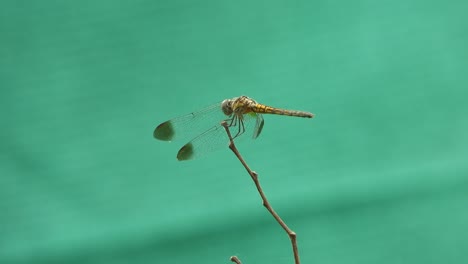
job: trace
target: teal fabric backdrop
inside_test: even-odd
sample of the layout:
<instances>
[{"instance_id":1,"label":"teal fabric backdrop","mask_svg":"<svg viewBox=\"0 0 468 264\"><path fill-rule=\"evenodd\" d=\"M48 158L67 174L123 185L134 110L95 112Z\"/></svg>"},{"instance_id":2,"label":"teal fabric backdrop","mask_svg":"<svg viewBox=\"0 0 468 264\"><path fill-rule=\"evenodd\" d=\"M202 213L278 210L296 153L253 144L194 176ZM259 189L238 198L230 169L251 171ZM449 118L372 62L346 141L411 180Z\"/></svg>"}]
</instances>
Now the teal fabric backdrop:
<instances>
[{"instance_id":1,"label":"teal fabric backdrop","mask_svg":"<svg viewBox=\"0 0 468 264\"><path fill-rule=\"evenodd\" d=\"M153 128L167 119L194 111L227 98L246 94L264 104L316 113L314 120L266 115L263 133L258 140L241 142L238 147L251 167L259 173L263 187L273 206L297 234L302 263L463 263L467 261L468 235L468 105L468 29L466 1L162 1L2 1L0 5L0 145L0 263L229 263L230 255L236 255L245 263L294 263L288 237L263 207L252 181L234 155L226 148L198 160L179 163L175 158L177 151L185 142L161 142L152 138Z\"/></svg>"}]
</instances>

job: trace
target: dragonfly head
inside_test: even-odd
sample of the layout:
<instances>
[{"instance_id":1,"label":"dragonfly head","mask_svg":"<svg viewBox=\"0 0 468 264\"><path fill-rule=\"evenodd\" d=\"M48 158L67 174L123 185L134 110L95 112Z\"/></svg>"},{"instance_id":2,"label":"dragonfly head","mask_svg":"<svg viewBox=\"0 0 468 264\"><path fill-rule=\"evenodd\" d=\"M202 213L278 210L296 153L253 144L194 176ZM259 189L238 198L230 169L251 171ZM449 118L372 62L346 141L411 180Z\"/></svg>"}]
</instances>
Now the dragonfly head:
<instances>
[{"instance_id":1,"label":"dragonfly head","mask_svg":"<svg viewBox=\"0 0 468 264\"><path fill-rule=\"evenodd\" d=\"M233 112L233 107L232 109L233 101L235 100L231 99L225 99L227 100L223 100L221 104L221 108L224 114L228 116L231 116Z\"/></svg>"}]
</instances>

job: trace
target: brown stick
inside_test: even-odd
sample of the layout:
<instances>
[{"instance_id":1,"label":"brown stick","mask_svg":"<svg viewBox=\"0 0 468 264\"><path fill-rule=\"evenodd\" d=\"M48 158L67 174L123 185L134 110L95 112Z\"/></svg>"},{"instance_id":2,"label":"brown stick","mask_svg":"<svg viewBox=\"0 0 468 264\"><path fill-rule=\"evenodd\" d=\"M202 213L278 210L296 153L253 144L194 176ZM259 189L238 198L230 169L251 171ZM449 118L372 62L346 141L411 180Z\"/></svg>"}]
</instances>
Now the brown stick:
<instances>
[{"instance_id":1,"label":"brown stick","mask_svg":"<svg viewBox=\"0 0 468 264\"><path fill-rule=\"evenodd\" d=\"M232 256L230 259L231 261L237 264L241 264L241 261L236 257L238 256Z\"/></svg>"},{"instance_id":2,"label":"brown stick","mask_svg":"<svg viewBox=\"0 0 468 264\"><path fill-rule=\"evenodd\" d=\"M254 182L263 202L263 206L268 210L285 231L288 235L291 241L294 256L295 264L300 264L299 255L296 240L296 233L291 230L274 210L269 203L261 187L260 183L258 179L258 174L250 169L250 168L246 163L241 155L235 145L227 123L224 120L221 124L225 129L230 141L229 147L233 152L242 164L249 174ZM231 257L231 261L236 262L232 260L234 259L240 261L236 256Z\"/></svg>"}]
</instances>

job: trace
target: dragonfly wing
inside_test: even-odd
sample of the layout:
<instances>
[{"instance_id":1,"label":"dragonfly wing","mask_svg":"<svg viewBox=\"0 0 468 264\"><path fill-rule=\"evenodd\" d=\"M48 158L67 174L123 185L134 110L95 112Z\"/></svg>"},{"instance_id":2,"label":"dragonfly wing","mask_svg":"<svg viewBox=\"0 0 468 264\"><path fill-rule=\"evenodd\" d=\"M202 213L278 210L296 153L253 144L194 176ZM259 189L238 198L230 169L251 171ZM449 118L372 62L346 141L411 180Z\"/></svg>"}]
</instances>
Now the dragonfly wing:
<instances>
[{"instance_id":1,"label":"dragonfly wing","mask_svg":"<svg viewBox=\"0 0 468 264\"><path fill-rule=\"evenodd\" d=\"M264 120L261 114L256 114L256 121L253 133L253 139L255 139L259 136L262 131L264 124Z\"/></svg>"},{"instance_id":2,"label":"dragonfly wing","mask_svg":"<svg viewBox=\"0 0 468 264\"><path fill-rule=\"evenodd\" d=\"M227 118L221 110L221 103L218 103L204 108L198 111L182 116L166 121L155 128L153 135L156 139L167 141L186 139L202 133L212 126L217 124L226 118Z\"/></svg>"},{"instance_id":3,"label":"dragonfly wing","mask_svg":"<svg viewBox=\"0 0 468 264\"><path fill-rule=\"evenodd\" d=\"M182 147L177 154L177 159L181 161L184 160L189 160L198 158L208 153L219 149L223 147L228 147L229 142L229 138L224 127L223 127L220 122L193 139ZM230 133L236 142L240 141L246 138L253 132L253 139L255 139L260 133L263 126L263 119L260 115L253 113L244 115L243 120L243 128L239 122L236 125L229 126ZM224 119L230 125L230 120ZM242 134L238 132L244 130Z\"/></svg>"},{"instance_id":4,"label":"dragonfly wing","mask_svg":"<svg viewBox=\"0 0 468 264\"><path fill-rule=\"evenodd\" d=\"M227 146L229 139L223 126L220 124L212 127L203 133L193 139L182 147L179 151L176 158L180 161L185 160L189 160L201 157L205 154L220 148L223 146Z\"/></svg>"}]
</instances>

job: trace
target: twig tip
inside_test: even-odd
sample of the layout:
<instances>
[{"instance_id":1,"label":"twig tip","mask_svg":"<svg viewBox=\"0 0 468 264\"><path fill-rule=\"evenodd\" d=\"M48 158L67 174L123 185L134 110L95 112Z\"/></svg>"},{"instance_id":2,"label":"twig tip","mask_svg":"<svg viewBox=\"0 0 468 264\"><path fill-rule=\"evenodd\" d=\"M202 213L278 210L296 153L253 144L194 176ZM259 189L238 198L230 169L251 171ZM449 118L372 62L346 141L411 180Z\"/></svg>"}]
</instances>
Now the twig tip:
<instances>
[{"instance_id":1,"label":"twig tip","mask_svg":"<svg viewBox=\"0 0 468 264\"><path fill-rule=\"evenodd\" d=\"M231 256L230 260L235 263L237 264L241 264L241 261L236 257L238 256Z\"/></svg>"}]
</instances>

